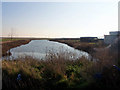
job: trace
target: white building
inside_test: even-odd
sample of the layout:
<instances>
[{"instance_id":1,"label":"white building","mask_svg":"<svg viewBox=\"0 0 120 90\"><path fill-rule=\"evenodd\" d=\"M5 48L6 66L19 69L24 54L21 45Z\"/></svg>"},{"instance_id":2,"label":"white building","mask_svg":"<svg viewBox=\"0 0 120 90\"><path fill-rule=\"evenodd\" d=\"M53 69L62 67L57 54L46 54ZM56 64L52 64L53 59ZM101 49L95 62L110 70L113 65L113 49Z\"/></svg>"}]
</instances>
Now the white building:
<instances>
[{"instance_id":1,"label":"white building","mask_svg":"<svg viewBox=\"0 0 120 90\"><path fill-rule=\"evenodd\" d=\"M114 32L109 32L109 35L104 35L104 43L109 44L110 44L114 43L115 39L117 39L120 34L120 31L112 31Z\"/></svg>"}]
</instances>

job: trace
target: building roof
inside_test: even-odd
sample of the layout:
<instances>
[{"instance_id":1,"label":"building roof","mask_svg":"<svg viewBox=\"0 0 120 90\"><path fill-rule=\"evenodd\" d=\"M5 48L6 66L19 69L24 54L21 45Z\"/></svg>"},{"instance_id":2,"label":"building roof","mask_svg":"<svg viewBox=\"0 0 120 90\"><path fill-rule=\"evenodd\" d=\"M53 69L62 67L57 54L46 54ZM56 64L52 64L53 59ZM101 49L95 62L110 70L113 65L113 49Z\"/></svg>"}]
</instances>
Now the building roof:
<instances>
[{"instance_id":1,"label":"building roof","mask_svg":"<svg viewBox=\"0 0 120 90\"><path fill-rule=\"evenodd\" d=\"M96 37L79 37L82 38L98 38Z\"/></svg>"}]
</instances>

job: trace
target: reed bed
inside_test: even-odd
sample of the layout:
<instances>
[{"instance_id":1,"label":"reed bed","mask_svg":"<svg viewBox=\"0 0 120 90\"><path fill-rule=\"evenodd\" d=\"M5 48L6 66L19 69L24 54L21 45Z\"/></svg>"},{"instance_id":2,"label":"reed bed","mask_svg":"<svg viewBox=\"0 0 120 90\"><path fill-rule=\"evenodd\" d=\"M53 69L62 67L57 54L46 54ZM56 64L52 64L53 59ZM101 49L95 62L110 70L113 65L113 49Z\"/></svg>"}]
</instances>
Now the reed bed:
<instances>
[{"instance_id":1,"label":"reed bed","mask_svg":"<svg viewBox=\"0 0 120 90\"><path fill-rule=\"evenodd\" d=\"M20 57L14 60L3 60L2 63L2 77L3 89L13 88L16 89L24 88L37 89L43 89L43 90L55 88L93 88L118 87L119 89L119 79L120 75L118 70L113 67L116 63L117 62L112 61L113 59L113 57L109 57L109 55L108 51L100 51L102 52L98 54L97 52L95 55L95 57L99 59L99 61L87 60L87 58L83 57L79 58L75 60L70 60L72 59L67 58L70 54L61 53L55 54L51 52L48 54L46 56L45 60L38 60L34 58L28 56L24 57L25 58Z\"/></svg>"}]
</instances>

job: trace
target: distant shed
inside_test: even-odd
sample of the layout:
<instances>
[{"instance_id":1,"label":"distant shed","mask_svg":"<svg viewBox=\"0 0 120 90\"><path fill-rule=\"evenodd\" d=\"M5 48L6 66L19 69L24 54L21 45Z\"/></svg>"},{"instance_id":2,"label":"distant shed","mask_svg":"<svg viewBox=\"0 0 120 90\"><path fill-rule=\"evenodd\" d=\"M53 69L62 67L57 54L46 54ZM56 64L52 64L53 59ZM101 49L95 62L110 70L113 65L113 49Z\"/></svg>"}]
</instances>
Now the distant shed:
<instances>
[{"instance_id":1,"label":"distant shed","mask_svg":"<svg viewBox=\"0 0 120 90\"><path fill-rule=\"evenodd\" d=\"M97 42L98 40L98 38L96 37L80 37L80 41L83 42Z\"/></svg>"}]
</instances>

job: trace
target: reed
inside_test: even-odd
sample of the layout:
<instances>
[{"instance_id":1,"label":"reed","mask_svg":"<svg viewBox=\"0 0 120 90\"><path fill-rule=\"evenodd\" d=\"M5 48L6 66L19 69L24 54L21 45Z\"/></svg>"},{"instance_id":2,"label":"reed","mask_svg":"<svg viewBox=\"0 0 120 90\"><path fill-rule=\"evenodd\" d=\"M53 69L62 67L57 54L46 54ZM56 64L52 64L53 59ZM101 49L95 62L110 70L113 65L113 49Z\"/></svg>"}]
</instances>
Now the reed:
<instances>
[{"instance_id":1,"label":"reed","mask_svg":"<svg viewBox=\"0 0 120 90\"><path fill-rule=\"evenodd\" d=\"M120 86L119 83L120 73L112 66L117 63L116 62L114 59L114 58L109 51L110 50L103 50L98 52L93 55L95 59L96 58L100 60L96 61L86 59L88 58L82 57L75 60L68 58L68 56L72 57L72 54L63 52L59 53L57 53L49 52L46 56L45 60L38 60L34 58L28 56L22 57L20 57L14 60L3 60L2 63L2 74L3 80L2 78L3 85L3 89L9 88L13 88L17 89L22 88L27 88L36 89L34 88L40 89L59 88L90 88L94 87L97 88L114 87L118 87ZM19 73L21 76L19 81L18 79L17 81Z\"/></svg>"}]
</instances>

